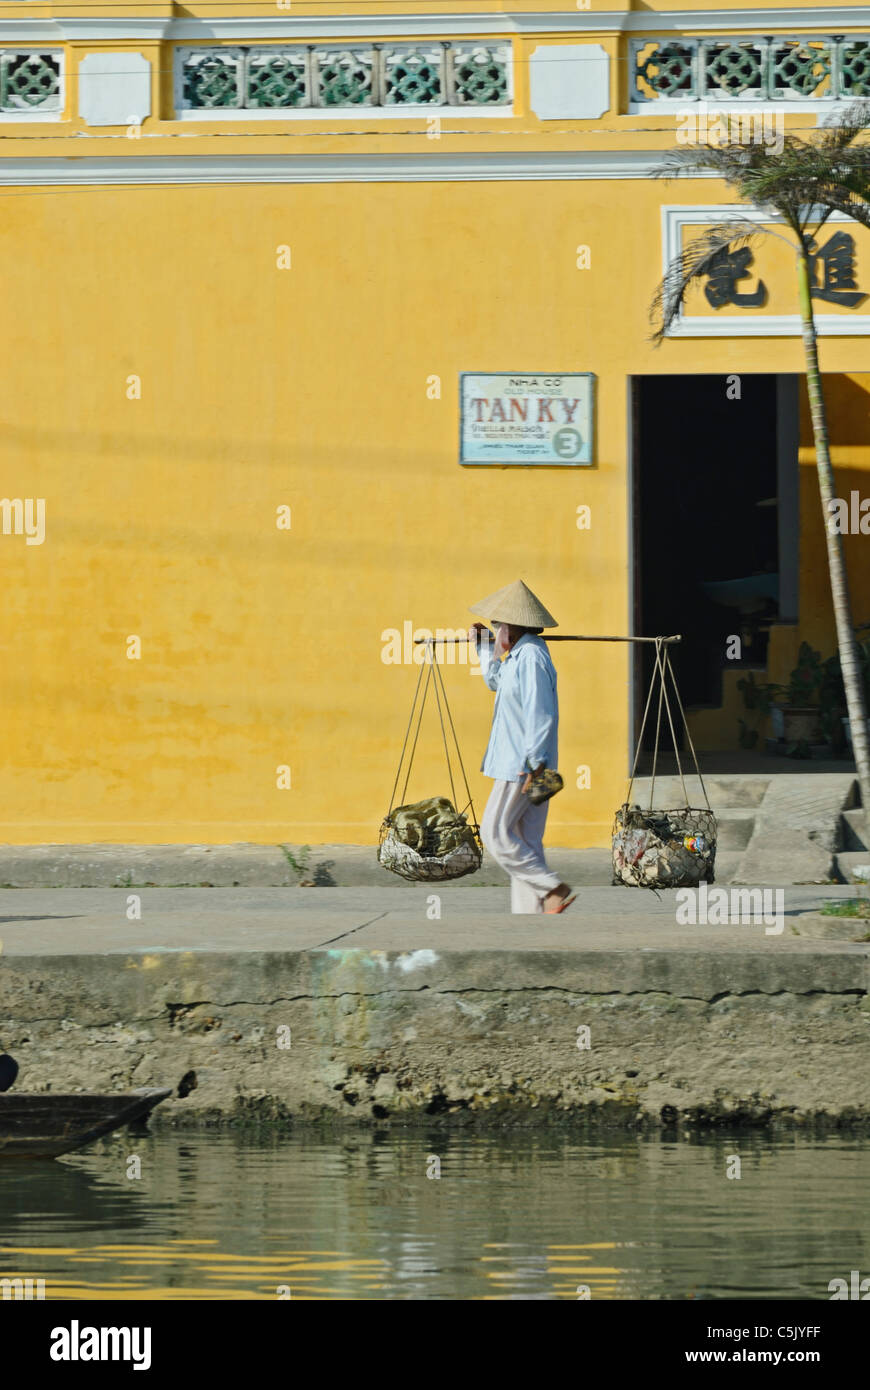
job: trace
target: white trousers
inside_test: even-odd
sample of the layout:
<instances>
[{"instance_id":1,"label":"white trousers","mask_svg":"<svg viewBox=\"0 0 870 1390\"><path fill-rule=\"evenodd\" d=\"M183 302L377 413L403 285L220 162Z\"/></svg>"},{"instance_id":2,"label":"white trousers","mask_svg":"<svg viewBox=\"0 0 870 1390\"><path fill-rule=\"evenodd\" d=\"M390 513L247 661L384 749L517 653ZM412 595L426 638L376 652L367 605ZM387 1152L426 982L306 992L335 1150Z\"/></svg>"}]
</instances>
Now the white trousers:
<instances>
[{"instance_id":1,"label":"white trousers","mask_svg":"<svg viewBox=\"0 0 870 1390\"><path fill-rule=\"evenodd\" d=\"M543 898L560 884L561 878L547 868L542 840L549 807L549 800L535 806L520 790L522 783L495 780L484 813L481 826L481 837L487 850L501 867L511 876L511 913L543 913Z\"/></svg>"}]
</instances>

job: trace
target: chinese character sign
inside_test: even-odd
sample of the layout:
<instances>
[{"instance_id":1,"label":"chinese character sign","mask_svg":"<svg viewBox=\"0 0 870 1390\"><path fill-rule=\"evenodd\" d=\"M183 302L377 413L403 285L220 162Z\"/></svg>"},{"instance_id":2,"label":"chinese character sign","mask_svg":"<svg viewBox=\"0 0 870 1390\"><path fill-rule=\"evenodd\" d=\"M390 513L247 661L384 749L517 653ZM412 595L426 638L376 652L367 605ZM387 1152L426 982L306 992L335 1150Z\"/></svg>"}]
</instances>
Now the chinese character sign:
<instances>
[{"instance_id":1,"label":"chinese character sign","mask_svg":"<svg viewBox=\"0 0 870 1390\"><path fill-rule=\"evenodd\" d=\"M861 303L867 296L858 289L855 278L855 241L852 235L841 231L837 233L820 249L813 238L809 238L810 268L812 279L811 296L851 308Z\"/></svg>"},{"instance_id":2,"label":"chinese character sign","mask_svg":"<svg viewBox=\"0 0 870 1390\"><path fill-rule=\"evenodd\" d=\"M558 374L525 374L504 372L485 375L466 373L460 374L460 464L584 466L592 463L593 407L593 373Z\"/></svg>"},{"instance_id":3,"label":"chinese character sign","mask_svg":"<svg viewBox=\"0 0 870 1390\"><path fill-rule=\"evenodd\" d=\"M798 336L802 333L795 258L797 248L790 231L776 214L762 209L742 209L737 222L733 203L702 205L668 205L662 208L662 260L663 274L686 254L693 262L698 252L705 252L704 271L688 285L679 315L668 330L668 337ZM819 336L870 336L870 227L843 213L834 213L819 226L811 224L805 233L810 293ZM725 226L735 220L734 241L707 255L705 240L711 229Z\"/></svg>"},{"instance_id":4,"label":"chinese character sign","mask_svg":"<svg viewBox=\"0 0 870 1390\"><path fill-rule=\"evenodd\" d=\"M861 303L867 296L858 288L855 278L855 241L849 233L839 231L820 247L812 237L808 238L812 297L851 308ZM750 277L753 252L748 248L722 250L711 259L704 295L715 310L728 304L756 307L766 303L767 291L763 281L759 280L754 291L738 291L736 282Z\"/></svg>"},{"instance_id":5,"label":"chinese character sign","mask_svg":"<svg viewBox=\"0 0 870 1390\"><path fill-rule=\"evenodd\" d=\"M753 259L753 253L748 247L734 250L722 249L711 259L705 290L706 297L713 308L717 309L728 303L746 306L758 306L766 303L767 293L764 283L760 281L752 292L738 290L737 283L750 275L748 268Z\"/></svg>"}]
</instances>

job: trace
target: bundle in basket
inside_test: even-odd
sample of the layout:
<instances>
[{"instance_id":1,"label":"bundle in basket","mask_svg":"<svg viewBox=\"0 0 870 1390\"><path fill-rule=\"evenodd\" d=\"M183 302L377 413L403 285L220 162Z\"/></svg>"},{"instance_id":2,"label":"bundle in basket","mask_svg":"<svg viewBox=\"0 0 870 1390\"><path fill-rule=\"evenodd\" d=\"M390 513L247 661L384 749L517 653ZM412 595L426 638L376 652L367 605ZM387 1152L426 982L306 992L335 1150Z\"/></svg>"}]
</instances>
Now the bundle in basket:
<instances>
[{"instance_id":1,"label":"bundle in basket","mask_svg":"<svg viewBox=\"0 0 870 1390\"><path fill-rule=\"evenodd\" d=\"M632 886L677 888L697 886L701 881L713 884L716 846L716 818L711 810L685 806L672 810L642 810L639 806L626 803L616 813L613 826L612 847L613 883Z\"/></svg>"},{"instance_id":2,"label":"bundle in basket","mask_svg":"<svg viewBox=\"0 0 870 1390\"><path fill-rule=\"evenodd\" d=\"M477 826L469 825L464 814L457 811L451 801L444 797L433 797L394 809L385 818L381 826L378 858L383 867L411 881L440 881L457 878L476 871L482 863L482 847Z\"/></svg>"},{"instance_id":3,"label":"bundle in basket","mask_svg":"<svg viewBox=\"0 0 870 1390\"><path fill-rule=\"evenodd\" d=\"M680 638L656 637L653 669L639 733L625 802L615 814L612 835L613 883L654 889L693 887L703 881L713 884L717 826L709 801L671 662L669 643ZM653 809L663 709L684 798L682 806L669 810ZM630 801L651 705L656 688L659 695L652 760L648 808L644 810ZM671 702L671 695L681 718L684 734L706 805L706 809L690 807Z\"/></svg>"},{"instance_id":4,"label":"bundle in basket","mask_svg":"<svg viewBox=\"0 0 870 1390\"><path fill-rule=\"evenodd\" d=\"M384 868L411 881L444 881L475 872L481 866L483 849L470 791L433 639L426 640L425 661L421 665L411 711L387 814L380 827L378 860ZM406 796L425 706L430 687L434 693L444 747L448 778L453 800L439 796L394 807L404 765L405 775L401 798ZM463 812L456 810L457 799L448 734L449 727L467 798ZM409 743L416 717L416 726L413 741Z\"/></svg>"}]
</instances>

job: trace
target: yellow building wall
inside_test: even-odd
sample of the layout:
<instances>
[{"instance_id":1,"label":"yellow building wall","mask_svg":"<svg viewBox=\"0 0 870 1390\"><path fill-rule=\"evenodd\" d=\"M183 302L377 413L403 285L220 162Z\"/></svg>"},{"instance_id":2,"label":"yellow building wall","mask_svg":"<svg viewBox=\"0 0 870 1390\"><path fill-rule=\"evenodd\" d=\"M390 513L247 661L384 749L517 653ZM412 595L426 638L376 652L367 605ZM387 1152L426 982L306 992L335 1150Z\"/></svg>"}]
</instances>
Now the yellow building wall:
<instances>
[{"instance_id":1,"label":"yellow building wall","mask_svg":"<svg viewBox=\"0 0 870 1390\"><path fill-rule=\"evenodd\" d=\"M606 319L606 277L581 278L573 266L574 214L570 187L547 184L531 199L496 185L337 185L38 193L7 198L0 251L19 270L7 289L7 312L22 330L2 343L0 449L8 494L46 498L47 534L42 547L4 536L9 580L4 620L3 833L9 840L370 840L385 810L418 670L382 661L385 629L466 625L469 603L522 574L569 630L622 631L626 621L624 378L602 376L597 470L461 469L457 461L457 391L459 370L597 368L578 338L578 309ZM567 842L599 839L625 759L625 653L584 647L558 654L563 686L563 763L593 766L593 791L566 793L555 833ZM444 673L478 801L486 783L476 771L486 740L493 696L461 666ZM418 795L444 791L433 711L429 744L420 750ZM593 506L593 530L577 531L576 508ZM292 270L276 269L277 247L292 246ZM292 507L291 531L277 530L276 510ZM126 657L130 635L142 638L141 661ZM291 790L276 787L277 768L291 766ZM33 242L58 248L55 257L27 255ZM431 375L442 377L441 400L426 394ZM539 252L555 236L562 263ZM141 378L141 399L127 399L133 374Z\"/></svg>"},{"instance_id":2,"label":"yellow building wall","mask_svg":"<svg viewBox=\"0 0 870 1390\"><path fill-rule=\"evenodd\" d=\"M1 838L10 842L374 842L389 798L418 670L381 659L388 629L465 626L470 602L522 576L570 632L624 633L629 629L627 379L631 374L734 371L802 371L800 339L683 339L652 348L646 311L661 272L660 204L729 201L716 182L593 181L361 182L4 189L0 234L5 332L0 338L0 443L5 495L46 499L45 544L0 535L6 561L0 742ZM598 377L595 468L460 468L458 460L458 376L461 371L591 371ZM628 765L628 651L620 645L553 647L560 678L562 794L551 804L548 841L565 847L606 844ZM4 132L6 156L89 155L358 153L358 131L172 122L170 64L163 45L155 78L155 111L138 138L82 128L69 86L66 128L20 126ZM657 148L674 118L662 115L544 124L529 113L520 72L517 119L449 121L439 151ZM443 672L478 812L490 786L479 772L494 698L465 666ZM820 647L831 629L807 464L801 469L805 632ZM409 798L447 791L437 722L431 709ZM367 127L366 152L433 152L421 117L412 130ZM821 345L825 372L859 372L869 366L866 341L838 337ZM72 44L72 62L101 46L155 56L157 44ZM866 447L835 438L849 468L864 467ZM591 34L612 53L615 92L621 41ZM848 543L850 566L867 568L859 539ZM591 507L592 528L578 531L577 508ZM590 247L591 268L577 270L577 246ZM276 527L279 507L292 508L291 530ZM278 269L280 247L290 247L292 269ZM132 636L141 638L141 660L127 659ZM516 40L524 62L538 37ZM577 769L589 767L591 786L577 788Z\"/></svg>"},{"instance_id":3,"label":"yellow building wall","mask_svg":"<svg viewBox=\"0 0 870 1390\"><path fill-rule=\"evenodd\" d=\"M584 183L498 184L347 184L23 192L5 199L0 256L15 272L6 285L7 332L0 348L0 452L7 495L45 497L48 533L41 547L7 535L2 740L3 836L11 841L370 841L386 808L417 670L381 660L387 628L464 626L470 602L522 575L568 631L615 633L627 630L626 376L634 371L717 371L724 349L715 339L649 345L645 310L658 269L655 239L628 246L619 236L630 201L633 227L656 226L658 190L647 182ZM598 375L598 465L592 469L461 468L457 461L457 381L461 370L592 371ZM553 844L601 844L623 790L628 747L626 650L587 644L555 649L562 705L561 762L568 784L550 812ZM444 671L478 805L489 784L476 770L488 735L492 696L466 667ZM754 339L740 344L743 371L800 370L800 343ZM434 718L410 796L444 789ZM581 239L592 248L592 270L577 271L574 250ZM856 349L840 339L822 347L826 358L846 357ZM292 246L292 270L276 269L277 247ZM577 530L577 506L592 507L592 529ZM292 507L291 531L276 528L279 506ZM591 789L573 786L580 765L591 767ZM141 637L142 659L127 659L128 636ZM291 767L290 790L275 785L280 765ZM141 399L127 399L131 375L141 378ZM426 393L431 376L441 377L440 401Z\"/></svg>"}]
</instances>

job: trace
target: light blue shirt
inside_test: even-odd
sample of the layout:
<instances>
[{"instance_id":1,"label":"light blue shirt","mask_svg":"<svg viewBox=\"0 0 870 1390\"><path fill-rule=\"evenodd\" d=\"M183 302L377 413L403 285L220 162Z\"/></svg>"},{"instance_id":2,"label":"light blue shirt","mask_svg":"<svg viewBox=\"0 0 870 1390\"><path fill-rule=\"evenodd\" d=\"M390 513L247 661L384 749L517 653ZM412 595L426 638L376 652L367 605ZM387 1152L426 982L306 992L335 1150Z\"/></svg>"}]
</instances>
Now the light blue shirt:
<instances>
[{"instance_id":1,"label":"light blue shirt","mask_svg":"<svg viewBox=\"0 0 870 1390\"><path fill-rule=\"evenodd\" d=\"M488 687L496 692L492 726L489 742L481 767L482 773L494 779L515 782L521 780L524 770L532 770L543 764L553 769L557 768L557 743L558 721L557 677L546 643L536 635L524 634L502 661L494 658L492 641L481 640L478 646L482 675Z\"/></svg>"}]
</instances>

